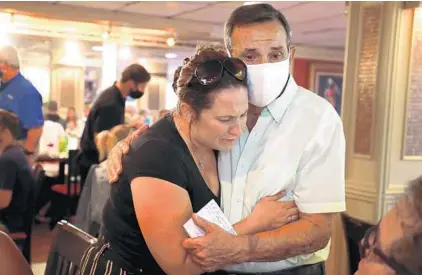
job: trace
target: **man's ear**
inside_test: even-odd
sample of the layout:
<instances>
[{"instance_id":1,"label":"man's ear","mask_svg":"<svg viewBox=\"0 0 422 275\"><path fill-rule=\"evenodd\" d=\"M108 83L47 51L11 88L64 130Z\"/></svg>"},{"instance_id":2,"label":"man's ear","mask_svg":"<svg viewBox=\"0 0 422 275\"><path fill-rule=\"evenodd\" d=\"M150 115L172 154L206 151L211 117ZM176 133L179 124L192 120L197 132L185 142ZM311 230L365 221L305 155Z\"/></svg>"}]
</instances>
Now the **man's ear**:
<instances>
[{"instance_id":1,"label":"man's ear","mask_svg":"<svg viewBox=\"0 0 422 275\"><path fill-rule=\"evenodd\" d=\"M296 49L295 46L290 46L289 55L289 64L292 65L294 60L295 52Z\"/></svg>"}]
</instances>

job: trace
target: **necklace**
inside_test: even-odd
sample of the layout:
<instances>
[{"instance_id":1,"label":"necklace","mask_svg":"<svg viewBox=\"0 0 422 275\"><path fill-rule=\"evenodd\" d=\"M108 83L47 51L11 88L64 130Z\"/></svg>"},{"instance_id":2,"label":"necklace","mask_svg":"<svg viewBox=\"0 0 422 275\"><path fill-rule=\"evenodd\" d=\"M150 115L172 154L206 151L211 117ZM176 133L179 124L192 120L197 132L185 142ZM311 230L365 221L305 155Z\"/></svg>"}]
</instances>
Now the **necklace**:
<instances>
[{"instance_id":1,"label":"necklace","mask_svg":"<svg viewBox=\"0 0 422 275\"><path fill-rule=\"evenodd\" d=\"M203 160L199 160L199 165L201 170L204 170L204 161Z\"/></svg>"}]
</instances>

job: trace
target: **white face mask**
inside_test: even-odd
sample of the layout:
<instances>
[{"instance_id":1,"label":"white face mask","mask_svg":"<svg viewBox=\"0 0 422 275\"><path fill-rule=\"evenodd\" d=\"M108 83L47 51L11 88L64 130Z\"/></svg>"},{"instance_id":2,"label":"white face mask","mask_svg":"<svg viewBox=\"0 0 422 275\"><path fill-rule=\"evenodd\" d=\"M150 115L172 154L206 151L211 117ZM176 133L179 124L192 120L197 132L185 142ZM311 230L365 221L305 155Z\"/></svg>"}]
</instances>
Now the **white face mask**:
<instances>
[{"instance_id":1,"label":"white face mask","mask_svg":"<svg viewBox=\"0 0 422 275\"><path fill-rule=\"evenodd\" d=\"M254 105L258 107L264 107L273 101L279 96L287 82L290 72L289 63L289 59L280 62L272 63L267 63L255 65L247 65L247 69L249 92L249 102Z\"/></svg>"}]
</instances>

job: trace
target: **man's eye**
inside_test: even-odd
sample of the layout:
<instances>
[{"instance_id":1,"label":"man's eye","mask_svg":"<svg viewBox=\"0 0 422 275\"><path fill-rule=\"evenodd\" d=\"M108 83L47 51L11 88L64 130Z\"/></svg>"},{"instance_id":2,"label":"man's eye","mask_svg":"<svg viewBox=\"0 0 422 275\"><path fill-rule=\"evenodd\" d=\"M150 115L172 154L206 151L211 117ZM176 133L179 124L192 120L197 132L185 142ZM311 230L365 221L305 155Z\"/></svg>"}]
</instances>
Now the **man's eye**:
<instances>
[{"instance_id":1,"label":"man's eye","mask_svg":"<svg viewBox=\"0 0 422 275\"><path fill-rule=\"evenodd\" d=\"M247 55L246 54L245 59L249 61L254 60L255 57L252 55Z\"/></svg>"},{"instance_id":2,"label":"man's eye","mask_svg":"<svg viewBox=\"0 0 422 275\"><path fill-rule=\"evenodd\" d=\"M283 54L279 52L280 53L276 53L270 54L269 59L271 61L281 61L283 58Z\"/></svg>"}]
</instances>

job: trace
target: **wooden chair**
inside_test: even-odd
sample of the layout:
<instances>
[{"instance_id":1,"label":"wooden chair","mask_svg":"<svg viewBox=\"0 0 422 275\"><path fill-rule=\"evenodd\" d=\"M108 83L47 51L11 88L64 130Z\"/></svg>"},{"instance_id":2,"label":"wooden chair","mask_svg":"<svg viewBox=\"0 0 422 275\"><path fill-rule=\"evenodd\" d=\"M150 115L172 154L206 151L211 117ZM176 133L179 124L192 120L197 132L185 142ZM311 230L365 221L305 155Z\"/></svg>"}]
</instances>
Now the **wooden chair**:
<instances>
[{"instance_id":1,"label":"wooden chair","mask_svg":"<svg viewBox=\"0 0 422 275\"><path fill-rule=\"evenodd\" d=\"M79 270L81 259L88 246L96 242L96 238L77 228L63 219L62 221L58 222L53 232L53 239L46 267L45 275L76 275Z\"/></svg>"},{"instance_id":2,"label":"wooden chair","mask_svg":"<svg viewBox=\"0 0 422 275\"><path fill-rule=\"evenodd\" d=\"M29 264L24 257L12 239L7 234L0 230L0 264L1 274L16 275L33 275L31 268Z\"/></svg>"},{"instance_id":3,"label":"wooden chair","mask_svg":"<svg viewBox=\"0 0 422 275\"><path fill-rule=\"evenodd\" d=\"M365 221L359 220L348 215L343 213L342 216L343 224L346 235L348 252L349 258L350 270L350 274L354 274L357 271L360 260L360 254L359 250L360 242L364 236L366 231L373 225Z\"/></svg>"},{"instance_id":4,"label":"wooden chair","mask_svg":"<svg viewBox=\"0 0 422 275\"><path fill-rule=\"evenodd\" d=\"M51 207L54 211L51 211L51 217L50 228L52 229L59 220L66 218L70 218L76 212L76 208L77 204L81 191L81 186L80 177L78 165L79 150L69 150L69 156L66 162L61 164L60 167L59 178L63 180L60 184L53 185L51 188L53 194L51 200ZM66 165L68 168L68 172L66 176L64 172Z\"/></svg>"}]
</instances>

